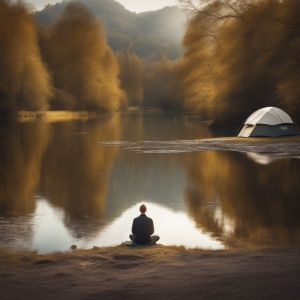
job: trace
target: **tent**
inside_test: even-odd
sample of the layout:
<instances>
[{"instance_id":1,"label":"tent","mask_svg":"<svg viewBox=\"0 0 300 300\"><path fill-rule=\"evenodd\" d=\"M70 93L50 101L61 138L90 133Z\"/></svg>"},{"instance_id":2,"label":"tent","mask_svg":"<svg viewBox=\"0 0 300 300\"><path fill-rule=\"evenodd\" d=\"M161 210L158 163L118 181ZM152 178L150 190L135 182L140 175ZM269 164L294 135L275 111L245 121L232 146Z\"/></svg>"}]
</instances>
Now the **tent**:
<instances>
[{"instance_id":1,"label":"tent","mask_svg":"<svg viewBox=\"0 0 300 300\"><path fill-rule=\"evenodd\" d=\"M266 136L271 137L285 136L296 135L300 134L300 133L297 127L293 122L289 115L282 110L278 108L274 107L266 107L256 111L249 116L242 126L242 128L239 132L237 136L240 137L262 137Z\"/></svg>"}]
</instances>

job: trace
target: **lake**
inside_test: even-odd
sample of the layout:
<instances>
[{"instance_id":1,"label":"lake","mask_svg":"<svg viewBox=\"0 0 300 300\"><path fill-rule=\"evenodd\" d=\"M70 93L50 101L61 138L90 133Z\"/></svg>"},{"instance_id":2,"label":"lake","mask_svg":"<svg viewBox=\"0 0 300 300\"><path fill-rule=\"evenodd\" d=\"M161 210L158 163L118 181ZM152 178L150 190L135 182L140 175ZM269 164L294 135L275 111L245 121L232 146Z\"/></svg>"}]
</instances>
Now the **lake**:
<instances>
[{"instance_id":1,"label":"lake","mask_svg":"<svg viewBox=\"0 0 300 300\"><path fill-rule=\"evenodd\" d=\"M62 121L53 119L0 120L1 143L0 148L0 248L9 248L13 250L35 250L39 253L69 250L71 245L84 248L117 245L129 239L133 218L139 215L138 207L143 203L147 205L147 215L154 220L155 232L161 238L159 242L165 245L181 245L209 249L222 249L228 246L237 248L252 247L286 247L300 244L300 159L288 157L282 158L267 154L245 153L229 151L194 151L185 149L182 141L235 135L235 131L213 130L197 118L178 114L124 112L95 118ZM153 146L163 141L172 141L176 148L153 151ZM145 141L151 143L151 151L145 148Z\"/></svg>"}]
</instances>

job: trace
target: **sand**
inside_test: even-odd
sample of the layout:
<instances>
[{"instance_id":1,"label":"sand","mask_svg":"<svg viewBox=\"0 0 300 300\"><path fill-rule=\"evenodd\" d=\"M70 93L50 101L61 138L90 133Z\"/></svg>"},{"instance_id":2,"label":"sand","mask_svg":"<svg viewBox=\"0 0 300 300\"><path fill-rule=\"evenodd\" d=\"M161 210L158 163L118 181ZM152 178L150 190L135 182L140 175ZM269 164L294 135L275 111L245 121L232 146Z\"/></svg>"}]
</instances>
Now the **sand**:
<instances>
[{"instance_id":1,"label":"sand","mask_svg":"<svg viewBox=\"0 0 300 300\"><path fill-rule=\"evenodd\" d=\"M10 252L0 254L0 299L7 299L299 299L300 291L299 279L300 275L300 247L285 249L243 250L236 251L226 250L221 251L189 250L178 247L168 247L161 245L146 247L130 247L122 245L116 247L106 248L96 248L89 250L76 250L71 252L40 255L33 253L26 253L14 254Z\"/></svg>"},{"instance_id":2,"label":"sand","mask_svg":"<svg viewBox=\"0 0 300 300\"><path fill-rule=\"evenodd\" d=\"M108 146L117 145L124 148L125 150L143 153L176 153L193 152L209 150L220 151L252 152L265 154L266 153L281 157L300 157L300 135L295 136L291 136L272 138L273 137L261 138L248 138L226 137L206 139L185 140L163 141L115 141L99 142L100 144Z\"/></svg>"}]
</instances>

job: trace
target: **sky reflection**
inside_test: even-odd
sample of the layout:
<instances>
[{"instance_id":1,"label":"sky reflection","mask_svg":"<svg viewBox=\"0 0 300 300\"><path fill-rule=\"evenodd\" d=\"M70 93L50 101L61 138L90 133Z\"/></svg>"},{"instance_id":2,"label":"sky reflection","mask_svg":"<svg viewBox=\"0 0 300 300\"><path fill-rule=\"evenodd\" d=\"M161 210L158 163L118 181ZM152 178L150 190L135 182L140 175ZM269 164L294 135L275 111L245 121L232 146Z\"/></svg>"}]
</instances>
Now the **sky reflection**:
<instances>
[{"instance_id":1,"label":"sky reflection","mask_svg":"<svg viewBox=\"0 0 300 300\"><path fill-rule=\"evenodd\" d=\"M207 249L207 248L216 249L223 249L224 247L221 242L213 239L207 234L203 233L201 229L197 229L194 222L183 212L176 212L157 204L144 202L148 209L147 215L154 220L155 234L160 236L160 240L158 243L166 245L183 245L187 247L193 248L197 247ZM133 219L139 215L139 208L142 203L138 203L125 211L122 215L103 230L97 239L92 242L98 245L116 245L123 241L129 240L128 236L131 232L131 227ZM89 245L92 246L91 242Z\"/></svg>"},{"instance_id":2,"label":"sky reflection","mask_svg":"<svg viewBox=\"0 0 300 300\"><path fill-rule=\"evenodd\" d=\"M118 245L125 241L129 240L128 236L131 232L131 227L133 219L139 215L139 207L141 203L134 205L123 212L122 215L114 220L107 220L107 225L102 228L98 233L93 236L83 236L80 238L75 238L66 228L63 222L63 212L54 208L44 199L40 199L37 203L36 210L32 222L34 230L31 250L35 250L39 253L44 253L58 250L63 251L69 250L71 245L75 245L81 248L91 248L94 246L113 246ZM197 229L194 222L183 212L175 212L167 208L157 204L144 202L147 206L150 213L146 214L154 220L155 234L160 236L159 244L170 245L183 245L189 248L218 249L223 249L224 247L222 243L212 238L207 234L203 233L201 229Z\"/></svg>"},{"instance_id":3,"label":"sky reflection","mask_svg":"<svg viewBox=\"0 0 300 300\"><path fill-rule=\"evenodd\" d=\"M93 119L62 122L0 122L0 131L2 135L0 171L0 247L14 250L29 249L43 253L57 250L66 251L74 244L78 247L89 248L94 246L117 245L127 240L130 233L133 218L139 215L138 207L142 200L148 205L149 216L154 220L156 232L161 238L160 244L219 249L226 245L234 247L285 246L300 245L300 187L299 182L300 160L293 157L225 151L196 151L181 153L140 153L129 151L118 145L109 146L98 143L110 141L123 142L156 141L177 143L184 138L192 142L197 139L213 137L215 133L197 119L161 114L118 114Z\"/></svg>"},{"instance_id":4,"label":"sky reflection","mask_svg":"<svg viewBox=\"0 0 300 300\"><path fill-rule=\"evenodd\" d=\"M72 238L70 234L63 224L63 211L59 209L51 207L46 199L39 199L36 206L36 210L33 217L32 222L34 228L33 239L31 250L35 250L39 253L44 253L59 250L68 250L72 244Z\"/></svg>"}]
</instances>

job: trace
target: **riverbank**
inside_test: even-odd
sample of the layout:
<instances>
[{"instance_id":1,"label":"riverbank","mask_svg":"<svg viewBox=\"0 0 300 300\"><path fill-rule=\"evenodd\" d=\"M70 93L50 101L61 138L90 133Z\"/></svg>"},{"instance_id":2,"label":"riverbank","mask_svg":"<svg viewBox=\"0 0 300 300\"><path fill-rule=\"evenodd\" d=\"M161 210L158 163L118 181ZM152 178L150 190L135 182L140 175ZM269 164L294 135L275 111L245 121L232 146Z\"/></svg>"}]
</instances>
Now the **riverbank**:
<instances>
[{"instance_id":1,"label":"riverbank","mask_svg":"<svg viewBox=\"0 0 300 300\"><path fill-rule=\"evenodd\" d=\"M209 150L247 152L266 154L271 154L280 157L300 157L300 135L297 136L273 137L250 138L228 137L210 138L187 140L157 141L142 141L138 142L134 141L113 141L101 142L101 144L109 146L114 145L122 146L125 149L136 152L147 153L172 153L193 152Z\"/></svg>"},{"instance_id":2,"label":"riverbank","mask_svg":"<svg viewBox=\"0 0 300 300\"><path fill-rule=\"evenodd\" d=\"M36 119L57 120L85 119L90 118L91 118L99 116L100 115L95 112L85 111L20 111L16 112L6 116L2 116L1 118L8 119L16 119L20 121L31 121Z\"/></svg>"},{"instance_id":3,"label":"riverbank","mask_svg":"<svg viewBox=\"0 0 300 300\"><path fill-rule=\"evenodd\" d=\"M150 247L130 247L121 245L116 247L100 248L95 247L90 250L77 250L70 252L39 255L32 253L0 253L0 275L1 299L151 299L298 299L300 291L299 281L300 275L300 246L287 249L277 249L234 251L230 250L215 251L197 250L187 250L181 247L169 247L161 245Z\"/></svg>"},{"instance_id":4,"label":"riverbank","mask_svg":"<svg viewBox=\"0 0 300 300\"><path fill-rule=\"evenodd\" d=\"M99 113L91 111L20 111L6 115L0 116L0 118L5 119L17 119L23 121L28 120L26 121L31 121L36 119L57 120L83 119L94 118L103 115L109 115L114 113ZM117 111L117 113L132 112L138 113L141 112L160 112L157 110L143 110L137 107L129 107L124 110Z\"/></svg>"}]
</instances>

